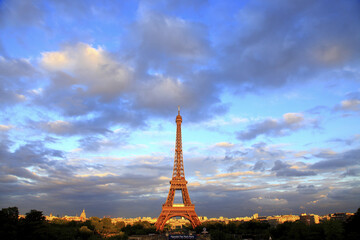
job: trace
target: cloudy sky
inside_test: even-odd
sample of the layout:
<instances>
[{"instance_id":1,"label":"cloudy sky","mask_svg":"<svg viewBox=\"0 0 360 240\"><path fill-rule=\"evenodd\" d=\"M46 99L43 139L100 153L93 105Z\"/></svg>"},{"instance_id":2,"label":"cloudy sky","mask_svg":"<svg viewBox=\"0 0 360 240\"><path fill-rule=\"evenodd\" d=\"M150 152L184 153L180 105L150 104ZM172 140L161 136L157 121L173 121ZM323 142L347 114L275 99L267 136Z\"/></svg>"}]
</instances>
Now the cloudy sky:
<instances>
[{"instance_id":1,"label":"cloudy sky","mask_svg":"<svg viewBox=\"0 0 360 240\"><path fill-rule=\"evenodd\" d=\"M136 217L141 216L157 217L166 198L172 173L175 141L177 106L181 106L185 174L191 199L199 216L214 217L223 216L234 217L238 216L311 213L355 212L360 205L360 4L358 0L230 1L201 0L145 1L1 0L0 8L0 207L17 206L23 214L32 209L42 210L46 214L77 215L85 208L88 216Z\"/></svg>"}]
</instances>

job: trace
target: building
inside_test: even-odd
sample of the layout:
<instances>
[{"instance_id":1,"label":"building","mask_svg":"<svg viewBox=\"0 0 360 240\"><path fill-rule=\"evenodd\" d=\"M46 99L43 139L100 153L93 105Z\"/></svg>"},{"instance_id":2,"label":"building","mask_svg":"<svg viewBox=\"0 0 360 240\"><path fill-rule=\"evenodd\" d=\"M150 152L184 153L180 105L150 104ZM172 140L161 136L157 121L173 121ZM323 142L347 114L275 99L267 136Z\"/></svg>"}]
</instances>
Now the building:
<instances>
[{"instance_id":1,"label":"building","mask_svg":"<svg viewBox=\"0 0 360 240\"><path fill-rule=\"evenodd\" d=\"M80 221L85 222L86 220L86 214L84 208L80 216Z\"/></svg>"},{"instance_id":2,"label":"building","mask_svg":"<svg viewBox=\"0 0 360 240\"><path fill-rule=\"evenodd\" d=\"M344 222L351 216L355 214L349 213L332 213L334 214L330 214L330 218L331 220L335 220Z\"/></svg>"},{"instance_id":3,"label":"building","mask_svg":"<svg viewBox=\"0 0 360 240\"><path fill-rule=\"evenodd\" d=\"M311 214L307 214L305 213L300 215L300 221L308 225L314 224L318 224L319 222L319 216L317 215Z\"/></svg>"}]
</instances>

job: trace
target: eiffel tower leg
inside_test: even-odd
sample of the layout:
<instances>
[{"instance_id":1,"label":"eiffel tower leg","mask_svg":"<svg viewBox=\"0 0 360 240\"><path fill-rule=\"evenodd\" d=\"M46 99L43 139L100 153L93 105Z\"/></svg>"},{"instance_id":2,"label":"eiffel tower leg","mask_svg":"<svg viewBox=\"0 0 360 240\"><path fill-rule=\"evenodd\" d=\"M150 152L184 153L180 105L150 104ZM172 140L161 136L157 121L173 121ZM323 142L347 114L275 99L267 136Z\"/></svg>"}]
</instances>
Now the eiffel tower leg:
<instances>
[{"instance_id":1,"label":"eiffel tower leg","mask_svg":"<svg viewBox=\"0 0 360 240\"><path fill-rule=\"evenodd\" d=\"M163 231L163 229L167 220L166 220L169 214L169 212L167 211L162 211L159 216L156 223L155 224L157 232L158 230Z\"/></svg>"},{"instance_id":2,"label":"eiffel tower leg","mask_svg":"<svg viewBox=\"0 0 360 240\"><path fill-rule=\"evenodd\" d=\"M200 220L198 218L193 206L187 207L169 207L163 206L162 212L159 216L155 225L156 226L156 230L161 231L163 231L164 228L166 223L170 218L177 217L183 217L189 220L193 228L195 228L201 224Z\"/></svg>"}]
</instances>

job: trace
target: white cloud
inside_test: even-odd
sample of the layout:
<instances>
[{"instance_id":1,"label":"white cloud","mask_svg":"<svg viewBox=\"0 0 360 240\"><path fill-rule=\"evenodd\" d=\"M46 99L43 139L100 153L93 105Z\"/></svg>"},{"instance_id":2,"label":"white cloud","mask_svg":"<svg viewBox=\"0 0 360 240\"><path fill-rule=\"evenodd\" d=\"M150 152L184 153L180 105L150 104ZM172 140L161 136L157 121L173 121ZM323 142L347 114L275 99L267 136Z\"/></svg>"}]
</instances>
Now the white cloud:
<instances>
[{"instance_id":1,"label":"white cloud","mask_svg":"<svg viewBox=\"0 0 360 240\"><path fill-rule=\"evenodd\" d=\"M260 197L256 198L252 198L249 200L260 205L273 205L275 206L287 204L289 202L285 199L273 198L267 198Z\"/></svg>"},{"instance_id":2,"label":"white cloud","mask_svg":"<svg viewBox=\"0 0 360 240\"><path fill-rule=\"evenodd\" d=\"M231 148L235 145L234 144L227 142L220 142L218 144L217 142L214 146L216 147L227 148Z\"/></svg>"},{"instance_id":3,"label":"white cloud","mask_svg":"<svg viewBox=\"0 0 360 240\"><path fill-rule=\"evenodd\" d=\"M91 177L100 177L100 178L112 176L117 176L116 174L108 172L106 172L104 173L87 174L82 174L74 175L74 177L86 178Z\"/></svg>"},{"instance_id":4,"label":"white cloud","mask_svg":"<svg viewBox=\"0 0 360 240\"><path fill-rule=\"evenodd\" d=\"M159 180L163 180L170 181L171 179L171 178L163 176L161 176L160 175Z\"/></svg>"},{"instance_id":5,"label":"white cloud","mask_svg":"<svg viewBox=\"0 0 360 240\"><path fill-rule=\"evenodd\" d=\"M341 107L343 110L354 111L360 111L360 100L358 99L352 99L350 100L345 100L341 102Z\"/></svg>"},{"instance_id":6,"label":"white cloud","mask_svg":"<svg viewBox=\"0 0 360 240\"><path fill-rule=\"evenodd\" d=\"M65 46L61 51L53 52L43 52L40 61L43 68L51 72L55 72L59 71L68 73L73 78L65 79L54 79L53 84L59 87L74 87L84 94L93 95L100 95L103 99L107 99L115 97L129 87L133 78L132 75L132 70L124 64L114 59L101 47L95 48L85 43L77 43L79 44Z\"/></svg>"},{"instance_id":7,"label":"white cloud","mask_svg":"<svg viewBox=\"0 0 360 240\"><path fill-rule=\"evenodd\" d=\"M247 171L243 172L238 172L224 173L218 174L214 176L210 177L206 177L203 179L209 180L225 178L229 178L241 176L248 175L257 175L258 173L251 171Z\"/></svg>"},{"instance_id":8,"label":"white cloud","mask_svg":"<svg viewBox=\"0 0 360 240\"><path fill-rule=\"evenodd\" d=\"M299 123L305 120L304 119L304 118L302 114L300 113L287 113L283 115L283 117L286 123L290 124L294 124Z\"/></svg>"},{"instance_id":9,"label":"white cloud","mask_svg":"<svg viewBox=\"0 0 360 240\"><path fill-rule=\"evenodd\" d=\"M203 123L201 123L210 128L216 127L220 127L228 125L236 125L241 123L245 123L249 122L249 119L246 118L236 117L233 116L228 119L224 119L224 117L222 116L218 118L214 118L210 120Z\"/></svg>"},{"instance_id":10,"label":"white cloud","mask_svg":"<svg viewBox=\"0 0 360 240\"><path fill-rule=\"evenodd\" d=\"M159 109L163 109L170 105L175 106L182 102L186 99L189 94L185 88L182 82L177 79L161 76L163 75L157 75L155 78L148 82L144 82L136 87L137 97L137 103L143 107L148 108L155 107Z\"/></svg>"},{"instance_id":11,"label":"white cloud","mask_svg":"<svg viewBox=\"0 0 360 240\"><path fill-rule=\"evenodd\" d=\"M45 124L43 124L43 127L48 131L52 133L59 134L63 134L69 132L70 132L73 127L71 123L66 121L60 120L55 120L57 121L48 122Z\"/></svg>"},{"instance_id":12,"label":"white cloud","mask_svg":"<svg viewBox=\"0 0 360 240\"><path fill-rule=\"evenodd\" d=\"M11 125L1 125L0 123L0 131L7 131L11 129L12 128L14 127Z\"/></svg>"}]
</instances>

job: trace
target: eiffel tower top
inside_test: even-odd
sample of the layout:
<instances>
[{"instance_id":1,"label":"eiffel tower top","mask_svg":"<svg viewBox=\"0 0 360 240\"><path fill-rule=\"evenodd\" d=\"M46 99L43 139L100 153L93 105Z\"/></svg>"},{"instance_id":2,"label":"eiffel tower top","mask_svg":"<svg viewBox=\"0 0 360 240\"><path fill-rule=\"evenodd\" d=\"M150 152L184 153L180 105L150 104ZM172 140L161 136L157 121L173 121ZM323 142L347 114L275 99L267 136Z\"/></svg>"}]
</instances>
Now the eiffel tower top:
<instances>
[{"instance_id":1,"label":"eiffel tower top","mask_svg":"<svg viewBox=\"0 0 360 240\"><path fill-rule=\"evenodd\" d=\"M172 179L175 180L180 180L185 179L184 168L183 160L182 143L182 139L181 128L182 118L180 114L180 106L178 106L178 114L176 118L177 129L176 132L175 154L174 163L173 174Z\"/></svg>"},{"instance_id":2,"label":"eiffel tower top","mask_svg":"<svg viewBox=\"0 0 360 240\"><path fill-rule=\"evenodd\" d=\"M182 121L182 118L180 114L180 106L178 106L178 114L176 118L176 122L180 121L180 125ZM181 131L181 128L180 129ZM181 132L180 133L181 135Z\"/></svg>"}]
</instances>

